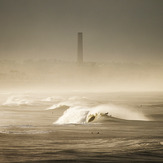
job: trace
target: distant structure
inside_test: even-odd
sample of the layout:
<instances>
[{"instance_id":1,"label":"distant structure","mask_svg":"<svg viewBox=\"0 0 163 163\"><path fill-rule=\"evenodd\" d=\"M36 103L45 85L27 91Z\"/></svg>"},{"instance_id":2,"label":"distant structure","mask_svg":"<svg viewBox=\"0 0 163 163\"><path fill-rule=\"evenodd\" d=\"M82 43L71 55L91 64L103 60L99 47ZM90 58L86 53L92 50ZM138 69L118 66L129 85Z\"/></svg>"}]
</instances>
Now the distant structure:
<instances>
[{"instance_id":1,"label":"distant structure","mask_svg":"<svg viewBox=\"0 0 163 163\"><path fill-rule=\"evenodd\" d=\"M77 61L79 65L83 64L83 33L82 32L78 32L78 50Z\"/></svg>"}]
</instances>

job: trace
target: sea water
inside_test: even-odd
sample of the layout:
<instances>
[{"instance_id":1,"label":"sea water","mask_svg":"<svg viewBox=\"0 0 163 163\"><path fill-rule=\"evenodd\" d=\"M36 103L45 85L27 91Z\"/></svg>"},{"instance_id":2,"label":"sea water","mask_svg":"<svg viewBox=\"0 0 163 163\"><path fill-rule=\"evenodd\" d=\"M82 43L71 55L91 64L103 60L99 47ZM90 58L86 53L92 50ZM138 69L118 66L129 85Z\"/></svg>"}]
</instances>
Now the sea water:
<instances>
[{"instance_id":1,"label":"sea water","mask_svg":"<svg viewBox=\"0 0 163 163\"><path fill-rule=\"evenodd\" d=\"M163 162L163 93L89 93L84 93L72 92L70 93L23 93L19 94L13 93L0 93L0 162L84 162ZM95 116L91 122L87 122L90 116Z\"/></svg>"}]
</instances>

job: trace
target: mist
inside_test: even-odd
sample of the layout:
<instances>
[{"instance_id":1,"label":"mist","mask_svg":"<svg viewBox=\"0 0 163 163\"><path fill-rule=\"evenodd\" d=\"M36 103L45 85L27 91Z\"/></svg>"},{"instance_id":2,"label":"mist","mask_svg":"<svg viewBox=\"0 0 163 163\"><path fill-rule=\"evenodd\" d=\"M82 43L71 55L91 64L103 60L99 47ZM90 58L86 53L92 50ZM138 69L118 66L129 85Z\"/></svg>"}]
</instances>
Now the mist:
<instances>
[{"instance_id":1,"label":"mist","mask_svg":"<svg viewBox=\"0 0 163 163\"><path fill-rule=\"evenodd\" d=\"M163 65L163 0L0 0L0 162L111 162L163 162Z\"/></svg>"},{"instance_id":2,"label":"mist","mask_svg":"<svg viewBox=\"0 0 163 163\"><path fill-rule=\"evenodd\" d=\"M113 62L107 63L103 62L84 62L81 66L76 62L72 62L57 60L47 60L43 59L41 60L24 60L20 61L10 60L1 60L0 63L1 68L0 71L0 79L1 91L44 91L48 91L52 92L61 91L77 91L96 92L103 91L101 92L110 91L119 91L117 92L126 91L163 91L163 78L161 74L163 70L163 65L148 64L128 63Z\"/></svg>"},{"instance_id":3,"label":"mist","mask_svg":"<svg viewBox=\"0 0 163 163\"><path fill-rule=\"evenodd\" d=\"M0 68L0 84L1 90L12 91L10 90L41 91L163 91L163 78L162 74L163 66L163 39L162 35L163 23L162 24L163 16L163 2L159 0L98 0L21 0L1 0L0 3ZM83 32L83 61L82 65L78 65L77 60L77 32Z\"/></svg>"},{"instance_id":4,"label":"mist","mask_svg":"<svg viewBox=\"0 0 163 163\"><path fill-rule=\"evenodd\" d=\"M0 26L0 58L5 59L12 59L16 60L21 59L32 59L36 60L43 59L54 59L68 61L76 61L76 36L77 32L83 32L84 36L84 60L87 62L127 62L163 64L163 39L162 35L163 23L163 10L162 8L163 4L162 0L105 0L33 0L0 0Z\"/></svg>"}]
</instances>

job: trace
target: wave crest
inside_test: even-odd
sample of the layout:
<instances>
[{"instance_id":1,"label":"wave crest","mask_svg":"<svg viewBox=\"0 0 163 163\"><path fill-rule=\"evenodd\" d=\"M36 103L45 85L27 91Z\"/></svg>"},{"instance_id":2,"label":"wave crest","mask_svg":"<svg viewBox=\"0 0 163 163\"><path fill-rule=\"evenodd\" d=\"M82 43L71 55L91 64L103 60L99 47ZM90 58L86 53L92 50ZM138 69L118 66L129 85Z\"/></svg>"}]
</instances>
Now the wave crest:
<instances>
[{"instance_id":1,"label":"wave crest","mask_svg":"<svg viewBox=\"0 0 163 163\"><path fill-rule=\"evenodd\" d=\"M94 119L90 121L92 121L100 119L103 115L108 117L113 117L125 120L137 120L146 121L148 120L142 113L134 111L132 111L126 108L119 107L112 105L98 105L100 106L92 107L85 107L79 106L71 107L65 111L61 117L55 122L53 123L56 124L72 124L70 123L77 124L81 124L90 122L89 120L92 116L97 117L99 118L92 118Z\"/></svg>"},{"instance_id":2,"label":"wave crest","mask_svg":"<svg viewBox=\"0 0 163 163\"><path fill-rule=\"evenodd\" d=\"M40 100L42 101L47 102L55 101L59 101L64 100L64 98L59 96L51 96L49 97L48 97L44 99Z\"/></svg>"},{"instance_id":3,"label":"wave crest","mask_svg":"<svg viewBox=\"0 0 163 163\"><path fill-rule=\"evenodd\" d=\"M28 105L32 104L33 101L28 99L26 96L12 96L8 97L8 99L1 105L6 106L17 106L24 105Z\"/></svg>"}]
</instances>

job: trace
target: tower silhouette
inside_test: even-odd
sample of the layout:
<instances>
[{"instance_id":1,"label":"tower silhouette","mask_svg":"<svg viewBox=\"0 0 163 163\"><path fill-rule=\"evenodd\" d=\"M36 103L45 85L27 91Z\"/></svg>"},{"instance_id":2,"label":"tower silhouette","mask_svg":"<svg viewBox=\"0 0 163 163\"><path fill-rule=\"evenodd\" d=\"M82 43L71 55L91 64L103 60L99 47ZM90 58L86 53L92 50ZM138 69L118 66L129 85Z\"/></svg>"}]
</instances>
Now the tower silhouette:
<instances>
[{"instance_id":1,"label":"tower silhouette","mask_svg":"<svg viewBox=\"0 0 163 163\"><path fill-rule=\"evenodd\" d=\"M80 66L83 62L83 33L82 32L78 32L78 50L77 61Z\"/></svg>"}]
</instances>

